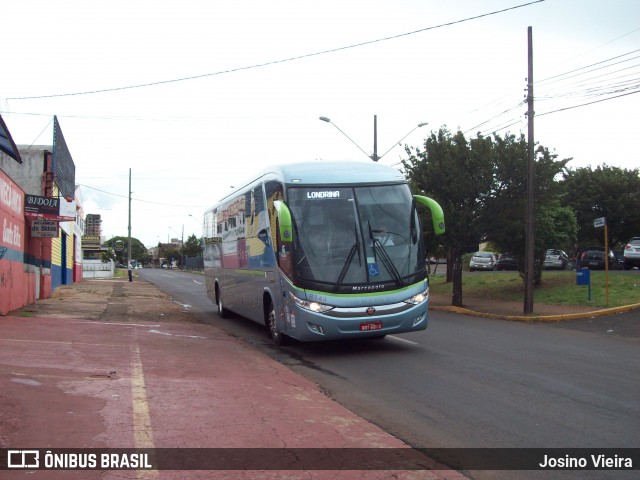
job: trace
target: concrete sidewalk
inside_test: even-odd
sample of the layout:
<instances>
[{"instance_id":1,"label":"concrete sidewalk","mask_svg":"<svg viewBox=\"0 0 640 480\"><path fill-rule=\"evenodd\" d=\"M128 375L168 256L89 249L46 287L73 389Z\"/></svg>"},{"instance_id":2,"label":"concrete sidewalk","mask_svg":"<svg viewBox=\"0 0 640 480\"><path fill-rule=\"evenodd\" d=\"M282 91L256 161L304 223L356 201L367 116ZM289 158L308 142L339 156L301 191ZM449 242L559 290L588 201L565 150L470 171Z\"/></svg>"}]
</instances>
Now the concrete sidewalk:
<instances>
[{"instance_id":1,"label":"concrete sidewalk","mask_svg":"<svg viewBox=\"0 0 640 480\"><path fill-rule=\"evenodd\" d=\"M132 284L124 280L93 280L59 288L54 296L0 319L0 448L304 448L409 448L406 444L332 401L312 382L215 327L197 323L177 304L151 284L138 278ZM33 471L29 478L123 478L326 479L460 479L466 477L430 460L428 470L339 470L188 471L160 470L144 471ZM25 472L5 471L2 478L23 478Z\"/></svg>"}]
</instances>

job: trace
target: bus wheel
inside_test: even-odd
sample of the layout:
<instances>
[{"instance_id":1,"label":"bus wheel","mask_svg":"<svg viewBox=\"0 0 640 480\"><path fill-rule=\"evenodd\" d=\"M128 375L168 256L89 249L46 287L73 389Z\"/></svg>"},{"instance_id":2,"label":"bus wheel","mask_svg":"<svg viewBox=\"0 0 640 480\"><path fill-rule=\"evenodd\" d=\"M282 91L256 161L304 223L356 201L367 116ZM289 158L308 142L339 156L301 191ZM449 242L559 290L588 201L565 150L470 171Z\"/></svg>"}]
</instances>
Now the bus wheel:
<instances>
[{"instance_id":1,"label":"bus wheel","mask_svg":"<svg viewBox=\"0 0 640 480\"><path fill-rule=\"evenodd\" d=\"M220 290L218 287L216 290L217 309L218 315L222 318L229 318L229 311L224 307L222 299L222 295Z\"/></svg>"},{"instance_id":2,"label":"bus wheel","mask_svg":"<svg viewBox=\"0 0 640 480\"><path fill-rule=\"evenodd\" d=\"M272 302L270 300L269 306L267 312L267 317L266 321L268 329L268 334L272 341L276 345L284 345L284 335L279 331L277 327L276 316L276 312Z\"/></svg>"}]
</instances>

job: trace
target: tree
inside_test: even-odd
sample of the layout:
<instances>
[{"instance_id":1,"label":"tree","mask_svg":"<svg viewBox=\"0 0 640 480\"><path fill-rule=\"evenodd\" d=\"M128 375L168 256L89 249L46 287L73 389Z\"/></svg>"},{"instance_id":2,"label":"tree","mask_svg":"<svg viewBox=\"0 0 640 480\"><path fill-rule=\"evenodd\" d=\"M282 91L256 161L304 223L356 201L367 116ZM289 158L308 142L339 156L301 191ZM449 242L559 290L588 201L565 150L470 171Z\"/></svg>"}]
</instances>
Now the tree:
<instances>
[{"instance_id":1,"label":"tree","mask_svg":"<svg viewBox=\"0 0 640 480\"><path fill-rule=\"evenodd\" d=\"M467 142L460 131L454 136L444 128L425 140L424 150L407 148L408 160L402 161L412 189L433 197L443 207L447 229L443 242L448 250L448 273L453 284L452 305L462 306L462 253L476 250L478 243L491 242L501 251L518 257L520 274L524 280L526 221L526 186L528 155L528 143L523 135L517 136L507 133L504 137L494 134L492 138L479 135ZM572 209L562 203L562 191L556 179L565 172L569 159L560 160L545 147L536 145L535 215L534 284L539 285L542 279L542 266L546 250L550 248L569 249L575 238L577 229L575 215Z\"/></svg>"},{"instance_id":2,"label":"tree","mask_svg":"<svg viewBox=\"0 0 640 480\"><path fill-rule=\"evenodd\" d=\"M603 164L594 170L590 167L567 171L561 184L564 193L563 204L572 207L576 213L578 225L578 242L584 246L591 244L599 245L603 244L603 232L601 228L594 228L593 223L594 219L605 217L607 222L608 242L612 247L626 243L630 238L639 234L640 230L640 178L638 169L628 170Z\"/></svg>"},{"instance_id":3,"label":"tree","mask_svg":"<svg viewBox=\"0 0 640 480\"><path fill-rule=\"evenodd\" d=\"M128 244L128 237L116 236L105 242L105 244L114 250L114 254L119 264L127 264L128 258L128 254L127 250ZM131 259L143 263L147 262L150 256L147 249L142 242L140 242L137 238L131 237ZM115 251L115 244L118 240L122 241L125 246L124 250L120 252Z\"/></svg>"},{"instance_id":4,"label":"tree","mask_svg":"<svg viewBox=\"0 0 640 480\"><path fill-rule=\"evenodd\" d=\"M191 257L195 257L201 254L203 250L202 246L195 234L192 234L187 240L182 248L182 254Z\"/></svg>"},{"instance_id":5,"label":"tree","mask_svg":"<svg viewBox=\"0 0 640 480\"><path fill-rule=\"evenodd\" d=\"M440 204L444 211L447 230L442 239L443 243L448 250L448 274L453 283L452 306L462 306L462 254L471 248L475 249L484 237L483 221L486 209L485 200L490 191L492 182L491 140L480 136L468 142L460 130L454 135L443 126L437 134L433 133L425 140L424 149L406 147L405 151L409 158L402 162L410 184L414 191L430 196Z\"/></svg>"},{"instance_id":6,"label":"tree","mask_svg":"<svg viewBox=\"0 0 640 480\"><path fill-rule=\"evenodd\" d=\"M180 250L176 248L167 248L164 252L164 256L166 263L171 264L174 262L179 261L181 257Z\"/></svg>"},{"instance_id":7,"label":"tree","mask_svg":"<svg viewBox=\"0 0 640 480\"><path fill-rule=\"evenodd\" d=\"M501 251L510 253L518 259L520 274L524 280L524 269L526 226L526 215L528 143L523 134L517 139L515 135L507 133L504 137L494 134L492 159L494 176L491 192L485 201L489 213L486 217L485 228L486 237L496 245ZM564 171L570 159L557 160L557 155L551 154L547 148L537 144L535 154L535 174L534 205L535 209L534 284L539 285L542 279L542 266L546 250L550 248L570 248L576 233L576 223L573 211L560 203L561 190L556 179Z\"/></svg>"}]
</instances>

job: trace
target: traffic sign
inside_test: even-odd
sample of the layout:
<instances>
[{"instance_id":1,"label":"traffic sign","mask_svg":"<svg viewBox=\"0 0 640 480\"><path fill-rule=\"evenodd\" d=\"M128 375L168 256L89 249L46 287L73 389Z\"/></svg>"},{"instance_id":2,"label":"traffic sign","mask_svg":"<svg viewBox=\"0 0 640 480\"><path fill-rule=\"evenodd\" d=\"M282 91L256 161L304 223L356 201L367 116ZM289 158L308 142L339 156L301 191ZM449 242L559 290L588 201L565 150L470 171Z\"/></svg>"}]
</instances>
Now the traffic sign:
<instances>
[{"instance_id":1,"label":"traffic sign","mask_svg":"<svg viewBox=\"0 0 640 480\"><path fill-rule=\"evenodd\" d=\"M596 219L595 218L593 225L594 223L594 227L603 227L606 223L606 219L605 217L601 217Z\"/></svg>"}]
</instances>

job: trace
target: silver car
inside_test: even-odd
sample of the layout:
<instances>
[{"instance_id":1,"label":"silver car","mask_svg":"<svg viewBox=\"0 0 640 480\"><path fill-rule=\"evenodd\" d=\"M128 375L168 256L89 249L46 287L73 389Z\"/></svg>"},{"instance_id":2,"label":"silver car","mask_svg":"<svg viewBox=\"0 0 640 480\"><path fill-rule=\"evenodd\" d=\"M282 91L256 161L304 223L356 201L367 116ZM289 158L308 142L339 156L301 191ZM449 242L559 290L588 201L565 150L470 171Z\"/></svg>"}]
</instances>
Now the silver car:
<instances>
[{"instance_id":1,"label":"silver car","mask_svg":"<svg viewBox=\"0 0 640 480\"><path fill-rule=\"evenodd\" d=\"M543 263L543 269L558 269L563 270L568 269L571 265L568 255L562 250L554 249L548 249L545 255L545 259Z\"/></svg>"},{"instance_id":2,"label":"silver car","mask_svg":"<svg viewBox=\"0 0 640 480\"><path fill-rule=\"evenodd\" d=\"M494 270L497 259L497 255L491 252L480 251L473 254L470 261L469 267L470 271L481 270Z\"/></svg>"},{"instance_id":3,"label":"silver car","mask_svg":"<svg viewBox=\"0 0 640 480\"><path fill-rule=\"evenodd\" d=\"M640 268L640 237L633 237L627 244L624 249L623 257L624 265L624 270L629 270L635 266Z\"/></svg>"}]
</instances>

